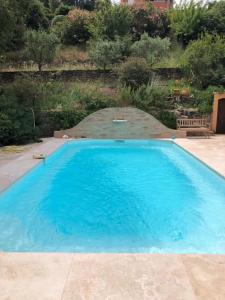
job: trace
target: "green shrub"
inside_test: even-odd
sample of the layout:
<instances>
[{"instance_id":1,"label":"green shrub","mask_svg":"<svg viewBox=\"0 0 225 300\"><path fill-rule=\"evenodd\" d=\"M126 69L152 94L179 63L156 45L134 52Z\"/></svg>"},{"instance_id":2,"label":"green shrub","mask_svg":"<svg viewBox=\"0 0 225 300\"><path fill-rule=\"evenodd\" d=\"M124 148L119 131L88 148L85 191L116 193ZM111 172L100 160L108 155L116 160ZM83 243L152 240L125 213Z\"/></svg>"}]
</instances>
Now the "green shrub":
<instances>
[{"instance_id":1,"label":"green shrub","mask_svg":"<svg viewBox=\"0 0 225 300\"><path fill-rule=\"evenodd\" d=\"M156 116L157 119L163 123L163 124L169 128L174 129L176 129L176 124L177 120L176 116L173 112L165 111L160 111Z\"/></svg>"},{"instance_id":2,"label":"green shrub","mask_svg":"<svg viewBox=\"0 0 225 300\"><path fill-rule=\"evenodd\" d=\"M204 115L209 115L212 111L214 95L214 92L224 92L224 88L222 87L214 86L210 86L206 89L200 90L192 87L190 90L191 94L191 95L194 99L195 106L198 108L199 112L203 114Z\"/></svg>"},{"instance_id":3,"label":"green shrub","mask_svg":"<svg viewBox=\"0 0 225 300\"><path fill-rule=\"evenodd\" d=\"M10 143L12 139L13 133L13 127L14 127L12 122L7 114L3 113L0 112L0 146L6 145Z\"/></svg>"},{"instance_id":4,"label":"green shrub","mask_svg":"<svg viewBox=\"0 0 225 300\"><path fill-rule=\"evenodd\" d=\"M44 31L38 31L32 30L27 32L26 37L26 50L27 58L35 62L38 66L39 71L43 70L42 69L43 64L50 63L54 60L55 55L58 44L58 40L55 34L51 33L48 33Z\"/></svg>"},{"instance_id":5,"label":"green shrub","mask_svg":"<svg viewBox=\"0 0 225 300\"><path fill-rule=\"evenodd\" d=\"M119 80L122 85L130 86L131 87L135 89L136 89L142 85L147 84L152 80L153 75L150 68L148 64L144 58L132 57L131 56L128 60L121 64L117 70L117 71L119 75Z\"/></svg>"},{"instance_id":6,"label":"green shrub","mask_svg":"<svg viewBox=\"0 0 225 300\"><path fill-rule=\"evenodd\" d=\"M197 85L201 87L206 87L211 84L214 85L225 85L225 37L206 35L200 39L192 42L189 44L184 53L182 60L181 65L183 69L194 85Z\"/></svg>"},{"instance_id":7,"label":"green shrub","mask_svg":"<svg viewBox=\"0 0 225 300\"><path fill-rule=\"evenodd\" d=\"M22 79L4 88L0 97L1 124L0 127L1 144L6 145L12 143L24 143L35 140L37 136L37 130L38 120L40 112L40 96L38 91L38 87L31 81L27 79Z\"/></svg>"},{"instance_id":8,"label":"green shrub","mask_svg":"<svg viewBox=\"0 0 225 300\"><path fill-rule=\"evenodd\" d=\"M144 33L141 37L141 39L133 44L131 48L131 51L134 56L139 57L145 58L148 62L148 63L152 65L157 62L163 57L169 56L168 55L170 47L171 44L169 39L167 38L162 39L159 37L153 38L149 37L147 33Z\"/></svg>"},{"instance_id":9,"label":"green shrub","mask_svg":"<svg viewBox=\"0 0 225 300\"><path fill-rule=\"evenodd\" d=\"M53 136L54 132L54 131L66 129L71 128L75 126L87 116L89 114L85 111L81 110L64 110L60 111L54 110L56 111L44 111L41 113L39 129L39 133L41 137L46 137Z\"/></svg>"},{"instance_id":10,"label":"green shrub","mask_svg":"<svg viewBox=\"0 0 225 300\"><path fill-rule=\"evenodd\" d=\"M95 65L101 69L106 70L106 69L111 67L115 64L121 61L125 53L128 51L127 40L123 41L125 40L118 38L114 41L104 40L93 41L90 48L89 55L89 56L91 60Z\"/></svg>"}]
</instances>

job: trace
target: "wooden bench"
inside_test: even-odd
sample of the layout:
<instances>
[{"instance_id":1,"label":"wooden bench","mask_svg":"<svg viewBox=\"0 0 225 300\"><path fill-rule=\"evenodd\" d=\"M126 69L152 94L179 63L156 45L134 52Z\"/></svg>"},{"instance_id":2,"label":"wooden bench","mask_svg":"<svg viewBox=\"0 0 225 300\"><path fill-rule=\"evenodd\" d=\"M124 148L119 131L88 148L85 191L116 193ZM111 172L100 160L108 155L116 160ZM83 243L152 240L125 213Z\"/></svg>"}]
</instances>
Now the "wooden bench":
<instances>
[{"instance_id":1,"label":"wooden bench","mask_svg":"<svg viewBox=\"0 0 225 300\"><path fill-rule=\"evenodd\" d=\"M187 132L187 137L189 134L189 136L193 135L194 136L204 136L208 138L210 137L211 133L210 129L209 128L209 123L208 119L203 119L205 118L199 119L189 119L184 118L182 119L177 119L177 129L182 130Z\"/></svg>"}]
</instances>

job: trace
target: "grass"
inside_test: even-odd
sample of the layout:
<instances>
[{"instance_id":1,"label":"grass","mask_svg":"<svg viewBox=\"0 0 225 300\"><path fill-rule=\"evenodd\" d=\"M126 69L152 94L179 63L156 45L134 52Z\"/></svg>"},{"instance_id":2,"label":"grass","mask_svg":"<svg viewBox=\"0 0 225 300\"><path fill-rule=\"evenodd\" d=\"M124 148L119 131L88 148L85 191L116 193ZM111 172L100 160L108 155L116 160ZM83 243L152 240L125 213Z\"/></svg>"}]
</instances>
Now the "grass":
<instances>
[{"instance_id":1,"label":"grass","mask_svg":"<svg viewBox=\"0 0 225 300\"><path fill-rule=\"evenodd\" d=\"M43 65L43 70L49 71L60 70L58 71L67 70L96 70L96 67L92 64L90 62L88 55L88 53L84 47L69 46L65 47L66 46L61 46L58 50L55 58L53 63L48 65ZM32 62L33 61L27 62L25 60L23 51L15 51L13 52L9 52L5 58L4 58L0 64L0 71L7 71L11 72L16 71L38 71L37 65Z\"/></svg>"},{"instance_id":2,"label":"grass","mask_svg":"<svg viewBox=\"0 0 225 300\"><path fill-rule=\"evenodd\" d=\"M61 46L58 51L54 61L52 64L46 65L43 66L43 70L50 71L59 70L57 71L68 70L96 70L95 65L91 64L86 47L68 46ZM22 51L16 51L8 53L5 59L0 65L0 70L3 71L38 71L37 65L30 62L24 61L23 57L24 55ZM184 50L178 45L173 45L169 54L168 57L164 57L161 61L154 65L155 68L174 68L180 66L180 59L179 59L182 55Z\"/></svg>"}]
</instances>

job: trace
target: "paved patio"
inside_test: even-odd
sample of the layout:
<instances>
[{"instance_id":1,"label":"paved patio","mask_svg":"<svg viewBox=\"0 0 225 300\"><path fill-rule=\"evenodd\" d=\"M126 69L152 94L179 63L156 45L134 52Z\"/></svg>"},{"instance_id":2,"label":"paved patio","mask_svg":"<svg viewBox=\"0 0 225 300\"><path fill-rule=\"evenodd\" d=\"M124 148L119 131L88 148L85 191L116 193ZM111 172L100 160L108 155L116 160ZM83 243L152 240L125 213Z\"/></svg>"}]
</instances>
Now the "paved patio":
<instances>
[{"instance_id":1,"label":"paved patio","mask_svg":"<svg viewBox=\"0 0 225 300\"><path fill-rule=\"evenodd\" d=\"M0 300L7 300L138 300L165 300L186 300L198 299L221 300L225 299L225 255L181 255L149 254L93 254L27 253L1 253L0 258ZM23 153L18 154L6 163L0 163L0 189L2 190L35 165L42 162L32 159L33 152L43 152L49 154L62 145L65 141L58 139L46 139L43 144L34 145ZM177 139L176 143L192 153L219 173L225 177L225 136L216 136L209 139Z\"/></svg>"}]
</instances>

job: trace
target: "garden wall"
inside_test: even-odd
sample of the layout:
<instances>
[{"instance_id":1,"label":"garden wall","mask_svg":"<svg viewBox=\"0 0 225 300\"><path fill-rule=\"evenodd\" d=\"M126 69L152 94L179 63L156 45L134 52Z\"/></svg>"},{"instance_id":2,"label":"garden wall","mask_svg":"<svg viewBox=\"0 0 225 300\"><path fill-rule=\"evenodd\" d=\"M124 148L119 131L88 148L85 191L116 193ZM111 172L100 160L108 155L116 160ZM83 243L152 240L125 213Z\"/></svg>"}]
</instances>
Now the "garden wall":
<instances>
[{"instance_id":1,"label":"garden wall","mask_svg":"<svg viewBox=\"0 0 225 300\"><path fill-rule=\"evenodd\" d=\"M62 80L80 80L85 79L90 80L101 79L116 79L117 75L109 70L105 72L100 70L67 70L59 71L42 71L41 72L35 71L24 71L0 72L0 83L13 81L17 78L24 76L29 76L35 78L49 79ZM178 68L160 68L153 70L158 74L161 79L169 80L182 78L182 71Z\"/></svg>"}]
</instances>

